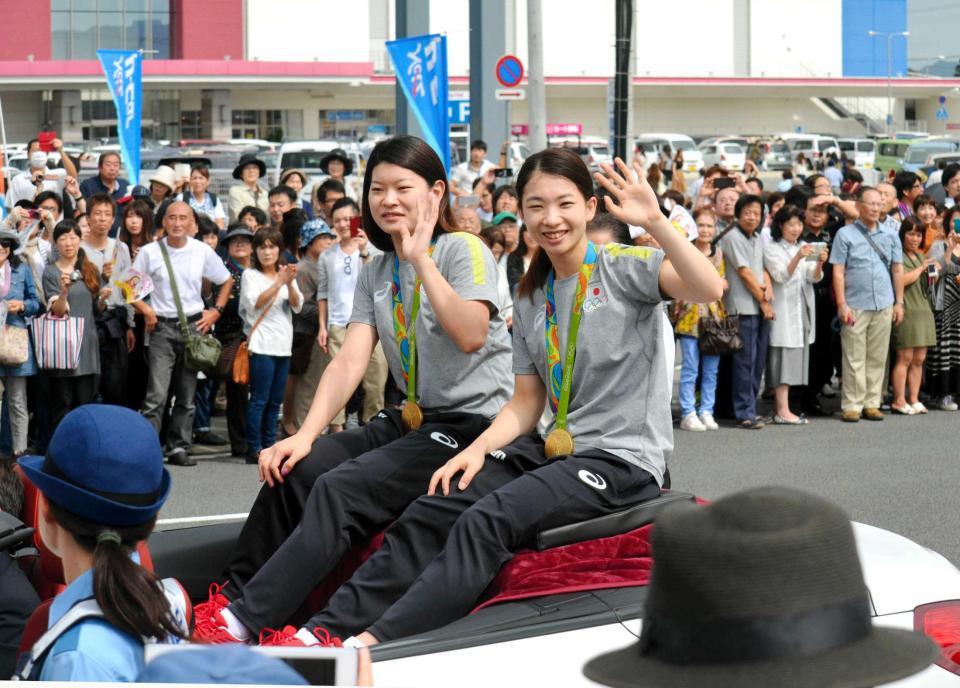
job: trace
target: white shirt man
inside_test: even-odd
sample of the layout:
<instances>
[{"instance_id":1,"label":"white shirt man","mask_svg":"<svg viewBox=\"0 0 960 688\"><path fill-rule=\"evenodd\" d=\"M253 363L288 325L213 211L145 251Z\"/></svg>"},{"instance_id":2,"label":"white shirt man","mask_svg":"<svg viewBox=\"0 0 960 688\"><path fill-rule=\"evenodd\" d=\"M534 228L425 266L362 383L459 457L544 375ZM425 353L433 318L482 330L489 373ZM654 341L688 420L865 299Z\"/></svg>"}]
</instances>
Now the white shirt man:
<instances>
[{"instance_id":1,"label":"white shirt man","mask_svg":"<svg viewBox=\"0 0 960 688\"><path fill-rule=\"evenodd\" d=\"M471 195L473 191L473 185L474 181L496 167L493 163L486 159L487 147L483 141L478 140L471 143L470 159L453 168L450 179L452 193L458 196Z\"/></svg>"},{"instance_id":2,"label":"white shirt man","mask_svg":"<svg viewBox=\"0 0 960 688\"><path fill-rule=\"evenodd\" d=\"M61 175L55 175L53 170L47 170L47 153L37 150L30 154L29 163L29 169L15 176L11 181L6 201L6 206L12 209L19 200L33 200L41 191L50 191L59 192L63 180Z\"/></svg>"},{"instance_id":3,"label":"white shirt man","mask_svg":"<svg viewBox=\"0 0 960 688\"><path fill-rule=\"evenodd\" d=\"M169 464L192 467L196 462L186 454L191 444L197 374L184 366L184 338L180 328L177 307L161 246L166 247L188 328L194 332L206 333L214 326L230 296L233 280L223 262L209 245L189 237L191 230L195 231L192 209L183 201L175 201L167 206L162 222L166 237L160 241L147 244L139 251L133 268L150 277L154 285L149 305L139 301L135 306L144 316L146 330L149 334L149 379L142 413L158 431L166 408L168 395L171 391L176 400L168 433L166 451ZM202 286L204 278L219 286L215 307L205 310L202 295Z\"/></svg>"}]
</instances>

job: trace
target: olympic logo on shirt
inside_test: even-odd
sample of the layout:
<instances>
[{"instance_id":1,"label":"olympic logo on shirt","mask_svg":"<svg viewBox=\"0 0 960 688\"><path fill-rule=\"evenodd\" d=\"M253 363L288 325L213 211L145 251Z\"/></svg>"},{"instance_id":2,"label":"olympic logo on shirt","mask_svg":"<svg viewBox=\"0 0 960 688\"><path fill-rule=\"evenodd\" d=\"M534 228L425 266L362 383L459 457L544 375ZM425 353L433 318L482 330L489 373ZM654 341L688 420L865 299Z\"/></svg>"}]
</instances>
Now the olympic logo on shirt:
<instances>
[{"instance_id":1,"label":"olympic logo on shirt","mask_svg":"<svg viewBox=\"0 0 960 688\"><path fill-rule=\"evenodd\" d=\"M592 312L604 306L607 302L607 297L602 288L603 287L594 287L590 292L588 298L585 299L583 306L583 312L587 313Z\"/></svg>"}]
</instances>

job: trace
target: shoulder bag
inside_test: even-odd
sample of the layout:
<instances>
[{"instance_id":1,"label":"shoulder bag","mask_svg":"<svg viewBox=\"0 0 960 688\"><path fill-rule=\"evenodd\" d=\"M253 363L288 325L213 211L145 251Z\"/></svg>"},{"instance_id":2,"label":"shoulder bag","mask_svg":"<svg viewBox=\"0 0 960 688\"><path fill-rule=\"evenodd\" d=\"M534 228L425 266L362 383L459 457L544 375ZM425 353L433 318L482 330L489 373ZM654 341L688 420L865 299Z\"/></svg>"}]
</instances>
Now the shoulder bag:
<instances>
[{"instance_id":1,"label":"shoulder bag","mask_svg":"<svg viewBox=\"0 0 960 688\"><path fill-rule=\"evenodd\" d=\"M184 314L175 276L164 241L160 239L159 244L171 283L171 289L177 309L181 332L185 342L184 353L184 363L188 370L210 374L216 369L222 350L222 344L211 334L201 335L190 330Z\"/></svg>"},{"instance_id":2,"label":"shoulder bag","mask_svg":"<svg viewBox=\"0 0 960 688\"><path fill-rule=\"evenodd\" d=\"M17 327L6 324L8 312L7 301L1 301L0 306L0 365L12 367L16 367L26 363L29 357L29 336L26 328Z\"/></svg>"},{"instance_id":3,"label":"shoulder bag","mask_svg":"<svg viewBox=\"0 0 960 688\"><path fill-rule=\"evenodd\" d=\"M279 289L276 294L272 297L260 315L251 328L249 335L238 345L232 364L232 378L234 383L244 385L249 383L249 359L248 342L267 314L279 294Z\"/></svg>"},{"instance_id":4,"label":"shoulder bag","mask_svg":"<svg viewBox=\"0 0 960 688\"><path fill-rule=\"evenodd\" d=\"M744 345L739 335L739 316L729 315L716 316L711 311L707 316L700 319L698 326L699 330L698 337L701 354L710 355L723 355L740 351Z\"/></svg>"}]
</instances>

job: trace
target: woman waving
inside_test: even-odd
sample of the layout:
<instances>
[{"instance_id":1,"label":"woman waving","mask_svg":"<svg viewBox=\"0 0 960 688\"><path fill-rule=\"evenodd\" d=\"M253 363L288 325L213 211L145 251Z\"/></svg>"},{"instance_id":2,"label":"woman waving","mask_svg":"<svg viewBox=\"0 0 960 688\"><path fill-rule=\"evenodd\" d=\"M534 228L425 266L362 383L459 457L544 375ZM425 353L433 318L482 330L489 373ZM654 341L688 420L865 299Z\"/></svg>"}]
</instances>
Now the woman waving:
<instances>
[{"instance_id":1,"label":"woman waving","mask_svg":"<svg viewBox=\"0 0 960 688\"><path fill-rule=\"evenodd\" d=\"M510 342L498 308L497 264L478 237L452 231L455 227L447 201L446 174L440 159L424 141L408 135L381 141L370 155L364 182L363 225L370 241L384 253L365 264L356 288L351 319L342 347L323 373L310 411L299 432L260 453L260 476L266 483L251 511L225 578L231 583L223 592L235 600L226 612L227 599L214 587L209 602L196 607L197 634L211 640L240 639L285 619L339 560L354 537L378 532L418 496L432 473L484 431L510 395ZM402 411L387 408L361 428L320 436L360 383L377 342L381 341L390 371L406 398Z\"/></svg>"},{"instance_id":2,"label":"woman waving","mask_svg":"<svg viewBox=\"0 0 960 688\"><path fill-rule=\"evenodd\" d=\"M513 315L515 394L485 432L432 476L428 495L417 499L388 530L384 544L333 596L324 610L284 643L309 642L312 635L345 637L365 631L355 640L368 644L404 637L443 625L467 614L504 562L542 530L608 514L657 496L673 445L666 355L662 335L662 294L694 303L715 301L722 295L722 280L710 261L662 216L657 200L638 165L634 173L618 160L618 173L608 166L600 184L612 195L606 208L622 222L643 226L664 250L612 244L599 248L588 242L585 228L597 209L592 180L585 163L569 149L545 149L527 159L517 179L524 222L540 248L522 281ZM531 435L547 401L556 415L545 438Z\"/></svg>"}]
</instances>

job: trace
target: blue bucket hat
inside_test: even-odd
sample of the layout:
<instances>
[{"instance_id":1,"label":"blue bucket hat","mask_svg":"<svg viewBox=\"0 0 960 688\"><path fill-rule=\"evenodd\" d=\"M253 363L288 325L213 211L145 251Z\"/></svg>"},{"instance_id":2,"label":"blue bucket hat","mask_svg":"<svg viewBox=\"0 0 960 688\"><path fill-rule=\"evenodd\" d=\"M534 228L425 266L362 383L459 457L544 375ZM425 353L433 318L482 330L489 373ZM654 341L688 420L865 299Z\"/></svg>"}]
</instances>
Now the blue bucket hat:
<instances>
[{"instance_id":1,"label":"blue bucket hat","mask_svg":"<svg viewBox=\"0 0 960 688\"><path fill-rule=\"evenodd\" d=\"M191 683L285 685L306 685L307 681L292 668L280 659L264 655L245 645L193 646L185 645L181 651L171 651L158 656L147 664L137 678L137 683Z\"/></svg>"},{"instance_id":2,"label":"blue bucket hat","mask_svg":"<svg viewBox=\"0 0 960 688\"><path fill-rule=\"evenodd\" d=\"M127 408L110 405L87 404L73 410L64 417L54 433L45 456L34 455L21 457L18 465L48 500L80 517L98 524L124 527L142 524L155 517L168 496L171 485L170 473L163 467L163 455L156 431L143 416Z\"/></svg>"},{"instance_id":3,"label":"blue bucket hat","mask_svg":"<svg viewBox=\"0 0 960 688\"><path fill-rule=\"evenodd\" d=\"M300 233L300 244L301 248L306 248L313 240L322 235L328 235L336 238L336 234L323 219L314 219L306 222L301 226Z\"/></svg>"}]
</instances>

